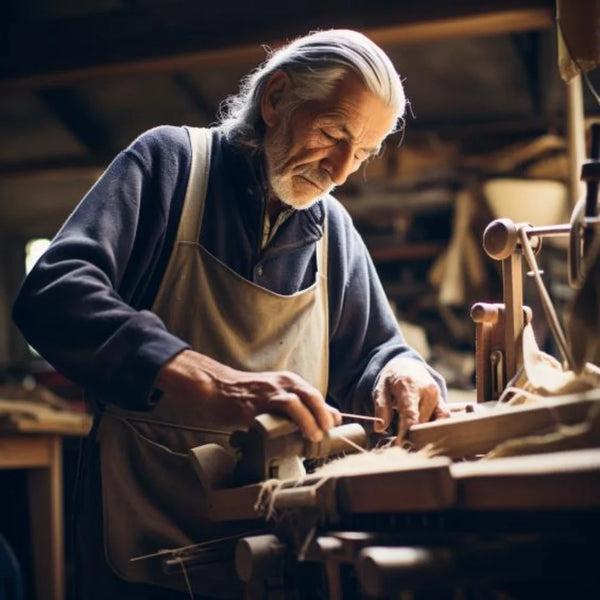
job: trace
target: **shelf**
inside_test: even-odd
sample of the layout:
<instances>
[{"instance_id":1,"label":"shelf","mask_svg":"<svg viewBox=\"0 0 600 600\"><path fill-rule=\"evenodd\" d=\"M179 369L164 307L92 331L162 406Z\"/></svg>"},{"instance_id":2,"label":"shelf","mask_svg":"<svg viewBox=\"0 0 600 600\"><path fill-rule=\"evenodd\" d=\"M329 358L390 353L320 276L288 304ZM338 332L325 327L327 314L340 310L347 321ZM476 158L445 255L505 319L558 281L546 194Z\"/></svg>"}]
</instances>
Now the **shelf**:
<instances>
[{"instance_id":1,"label":"shelf","mask_svg":"<svg viewBox=\"0 0 600 600\"><path fill-rule=\"evenodd\" d=\"M376 262L385 262L398 260L419 259L426 259L434 257L444 251L447 247L447 243L437 242L423 242L421 243L400 243L396 245L368 246L371 257Z\"/></svg>"}]
</instances>

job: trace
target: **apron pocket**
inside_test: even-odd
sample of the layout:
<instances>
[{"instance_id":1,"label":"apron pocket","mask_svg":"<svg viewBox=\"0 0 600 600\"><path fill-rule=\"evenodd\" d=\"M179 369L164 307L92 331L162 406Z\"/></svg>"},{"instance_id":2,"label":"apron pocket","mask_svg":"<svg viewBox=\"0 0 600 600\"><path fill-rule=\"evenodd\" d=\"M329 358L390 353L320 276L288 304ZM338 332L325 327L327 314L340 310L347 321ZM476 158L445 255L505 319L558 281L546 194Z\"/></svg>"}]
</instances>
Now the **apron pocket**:
<instances>
[{"instance_id":1,"label":"apron pocket","mask_svg":"<svg viewBox=\"0 0 600 600\"><path fill-rule=\"evenodd\" d=\"M243 532L245 528L241 523L212 523L206 520L207 499L188 457L187 448L215 441L214 436L200 431L123 418L107 412L103 415L98 432L101 468L105 551L108 563L119 576L130 581L148 583L185 591L185 579L182 573L166 573L161 565L164 556L135 561L131 559L167 549L172 549ZM227 588L226 581L239 585L233 567L221 561L194 569L190 576L198 575L203 584L198 591L207 595L212 580L218 588ZM226 594L216 597L230 597Z\"/></svg>"}]
</instances>

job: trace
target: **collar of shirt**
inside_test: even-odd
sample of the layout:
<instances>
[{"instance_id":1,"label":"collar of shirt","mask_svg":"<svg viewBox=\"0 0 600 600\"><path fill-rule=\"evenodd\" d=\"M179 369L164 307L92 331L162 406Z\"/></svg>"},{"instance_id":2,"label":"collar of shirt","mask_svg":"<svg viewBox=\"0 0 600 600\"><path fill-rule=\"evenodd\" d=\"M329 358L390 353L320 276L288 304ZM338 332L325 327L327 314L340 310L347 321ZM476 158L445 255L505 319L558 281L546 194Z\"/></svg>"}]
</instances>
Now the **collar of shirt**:
<instances>
[{"instance_id":1,"label":"collar of shirt","mask_svg":"<svg viewBox=\"0 0 600 600\"><path fill-rule=\"evenodd\" d=\"M288 207L280 212L272 224L267 210L264 210L262 239L261 242L261 249L265 248L271 240L281 225L291 216L294 211L293 207Z\"/></svg>"},{"instance_id":2,"label":"collar of shirt","mask_svg":"<svg viewBox=\"0 0 600 600\"><path fill-rule=\"evenodd\" d=\"M259 225L259 236L258 243L260 248L264 249L284 223L288 223L286 228L293 237L297 237L299 243L305 243L311 238L315 240L322 237L322 229L324 217L324 204L322 198L306 209L296 210L291 207L280 214L272 226L266 213L266 203L269 193L268 180L262 152L254 151L241 147L227 139L222 131L218 137L222 148L227 168L235 172L234 183L236 189L245 206L240 205L240 209L250 221ZM293 241L288 239L286 245L290 249L289 243Z\"/></svg>"}]
</instances>

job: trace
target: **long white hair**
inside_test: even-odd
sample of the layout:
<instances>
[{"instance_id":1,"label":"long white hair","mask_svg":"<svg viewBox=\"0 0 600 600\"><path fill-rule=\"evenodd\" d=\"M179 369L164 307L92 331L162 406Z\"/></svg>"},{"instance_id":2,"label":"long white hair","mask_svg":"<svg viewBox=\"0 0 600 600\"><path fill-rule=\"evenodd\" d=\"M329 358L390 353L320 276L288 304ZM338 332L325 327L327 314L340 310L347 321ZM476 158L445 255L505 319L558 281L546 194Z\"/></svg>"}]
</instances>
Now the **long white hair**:
<instances>
[{"instance_id":1,"label":"long white hair","mask_svg":"<svg viewBox=\"0 0 600 600\"><path fill-rule=\"evenodd\" d=\"M292 82L292 98L290 102L290 113L299 105L307 101L324 99L333 89L336 83L350 70L354 72L361 78L368 90L381 99L396 111L396 125L401 122L407 105L401 80L389 58L382 49L364 35L355 31L333 29L315 32L297 39L275 51L269 52L266 61L245 77L241 82L239 93L228 98L221 104L219 111L220 124L230 138L241 144L254 148L261 148L264 131L260 105L264 88L271 74L277 70L285 70Z\"/></svg>"}]
</instances>

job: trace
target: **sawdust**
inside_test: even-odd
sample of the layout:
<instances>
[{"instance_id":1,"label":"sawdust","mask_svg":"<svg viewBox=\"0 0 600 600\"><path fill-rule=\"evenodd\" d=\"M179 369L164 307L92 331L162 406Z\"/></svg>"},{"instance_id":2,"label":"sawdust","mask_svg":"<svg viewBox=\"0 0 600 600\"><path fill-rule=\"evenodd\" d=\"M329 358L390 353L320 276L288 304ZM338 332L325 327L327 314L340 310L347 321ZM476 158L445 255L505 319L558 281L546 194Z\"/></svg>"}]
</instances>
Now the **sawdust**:
<instances>
[{"instance_id":1,"label":"sawdust","mask_svg":"<svg viewBox=\"0 0 600 600\"><path fill-rule=\"evenodd\" d=\"M368 474L381 472L410 470L420 466L424 466L434 457L440 454L433 446L429 445L416 452L410 451L409 446L388 445L368 451L364 450L360 453L347 455L334 458L305 476L294 481L273 479L264 481L254 507L256 511L264 515L269 520L276 518L277 497L281 493L289 493L290 489L299 488L316 491L330 481L342 476Z\"/></svg>"},{"instance_id":2,"label":"sawdust","mask_svg":"<svg viewBox=\"0 0 600 600\"><path fill-rule=\"evenodd\" d=\"M412 468L425 463L432 457L437 454L432 446L428 446L417 452L412 452L408 449L400 446L393 445L374 449L368 452L357 454L351 454L334 459L318 468L310 477L314 478L315 476L324 478L352 474L360 474L384 471L394 471Z\"/></svg>"}]
</instances>

